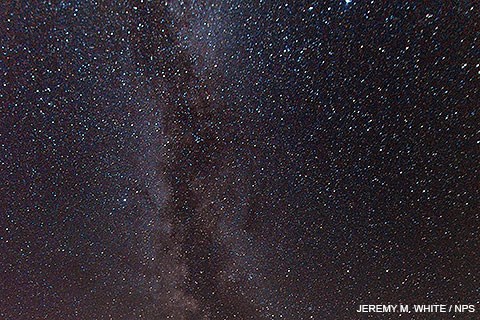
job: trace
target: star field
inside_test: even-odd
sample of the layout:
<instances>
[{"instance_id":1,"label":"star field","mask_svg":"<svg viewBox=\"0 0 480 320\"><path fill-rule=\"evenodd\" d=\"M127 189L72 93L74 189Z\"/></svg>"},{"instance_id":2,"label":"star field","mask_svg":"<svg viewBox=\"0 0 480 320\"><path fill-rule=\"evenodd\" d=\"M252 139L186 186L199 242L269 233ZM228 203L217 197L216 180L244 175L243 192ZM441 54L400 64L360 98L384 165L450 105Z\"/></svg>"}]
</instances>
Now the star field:
<instances>
[{"instance_id":1,"label":"star field","mask_svg":"<svg viewBox=\"0 0 480 320\"><path fill-rule=\"evenodd\" d=\"M235 0L129 1L5 1L0 4L0 118L0 319L112 319L223 319L475 319L480 311L479 116L479 8L475 1L441 2L325 1L239 1ZM359 304L422 304L452 303L477 305L476 314L356 314Z\"/></svg>"}]
</instances>

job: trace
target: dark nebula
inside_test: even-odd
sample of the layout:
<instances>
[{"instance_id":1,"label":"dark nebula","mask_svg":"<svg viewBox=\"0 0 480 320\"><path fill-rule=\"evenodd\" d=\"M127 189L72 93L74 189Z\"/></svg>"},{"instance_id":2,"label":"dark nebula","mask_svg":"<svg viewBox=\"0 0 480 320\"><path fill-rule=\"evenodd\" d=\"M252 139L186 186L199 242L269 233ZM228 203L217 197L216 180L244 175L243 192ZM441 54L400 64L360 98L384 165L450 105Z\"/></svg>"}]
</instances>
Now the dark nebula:
<instances>
[{"instance_id":1,"label":"dark nebula","mask_svg":"<svg viewBox=\"0 0 480 320\"><path fill-rule=\"evenodd\" d=\"M413 315L390 314L360 315L355 310L362 304L476 304L476 314L455 314L458 318L479 319L480 308L480 212L479 23L479 5L474 1L223 1L106 1L55 0L49 1L1 1L0 104L0 320L185 319L395 319ZM422 314L415 319L452 319L452 314Z\"/></svg>"}]
</instances>

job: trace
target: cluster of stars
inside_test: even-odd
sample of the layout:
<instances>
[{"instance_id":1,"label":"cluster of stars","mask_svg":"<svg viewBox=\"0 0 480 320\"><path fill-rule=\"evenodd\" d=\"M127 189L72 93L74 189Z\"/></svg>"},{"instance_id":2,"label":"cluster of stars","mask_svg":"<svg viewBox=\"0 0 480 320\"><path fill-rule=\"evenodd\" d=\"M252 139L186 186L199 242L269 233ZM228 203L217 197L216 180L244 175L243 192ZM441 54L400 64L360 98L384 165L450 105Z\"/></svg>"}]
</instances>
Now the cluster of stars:
<instances>
[{"instance_id":1,"label":"cluster of stars","mask_svg":"<svg viewBox=\"0 0 480 320\"><path fill-rule=\"evenodd\" d=\"M1 5L4 19L0 22L2 54L0 58L2 125L0 131L1 208L0 319L357 319L357 305L384 303L478 303L480 231L478 204L479 153L478 96L478 9L475 3L386 3L379 1L147 1L126 1L107 5L99 1L60 1Z\"/></svg>"}]
</instances>

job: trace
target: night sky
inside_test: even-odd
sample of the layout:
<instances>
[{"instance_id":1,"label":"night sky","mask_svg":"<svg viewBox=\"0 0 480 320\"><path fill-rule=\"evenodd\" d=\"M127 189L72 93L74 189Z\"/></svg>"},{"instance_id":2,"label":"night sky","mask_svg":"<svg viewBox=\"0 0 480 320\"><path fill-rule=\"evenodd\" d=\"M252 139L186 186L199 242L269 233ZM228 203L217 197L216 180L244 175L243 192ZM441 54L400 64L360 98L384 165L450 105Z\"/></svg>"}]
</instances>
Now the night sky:
<instances>
[{"instance_id":1,"label":"night sky","mask_svg":"<svg viewBox=\"0 0 480 320\"><path fill-rule=\"evenodd\" d=\"M359 304L420 304L450 303L477 304L476 314L456 315L457 319L480 319L480 167L479 67L480 11L476 1L240 1L236 0L134 1L2 1L0 9L0 320L183 319L187 320L228 319L452 319L455 315L357 314Z\"/></svg>"}]
</instances>

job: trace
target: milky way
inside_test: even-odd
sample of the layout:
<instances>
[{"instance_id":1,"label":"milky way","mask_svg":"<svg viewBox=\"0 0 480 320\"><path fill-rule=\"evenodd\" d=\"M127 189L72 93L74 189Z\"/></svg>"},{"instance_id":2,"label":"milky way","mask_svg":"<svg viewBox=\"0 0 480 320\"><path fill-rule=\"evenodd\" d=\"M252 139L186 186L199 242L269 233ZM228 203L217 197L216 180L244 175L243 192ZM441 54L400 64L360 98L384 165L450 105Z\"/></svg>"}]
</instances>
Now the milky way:
<instances>
[{"instance_id":1,"label":"milky way","mask_svg":"<svg viewBox=\"0 0 480 320\"><path fill-rule=\"evenodd\" d=\"M35 319L359 319L356 309L362 304L476 303L480 313L480 253L478 76L479 10L473 0L448 3L361 1L69 1L4 1L0 5L1 73L0 180L0 319ZM399 314L382 314L382 319L397 319ZM436 314L434 319L450 319L452 315Z\"/></svg>"}]
</instances>

